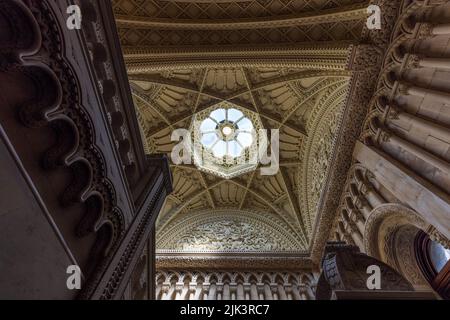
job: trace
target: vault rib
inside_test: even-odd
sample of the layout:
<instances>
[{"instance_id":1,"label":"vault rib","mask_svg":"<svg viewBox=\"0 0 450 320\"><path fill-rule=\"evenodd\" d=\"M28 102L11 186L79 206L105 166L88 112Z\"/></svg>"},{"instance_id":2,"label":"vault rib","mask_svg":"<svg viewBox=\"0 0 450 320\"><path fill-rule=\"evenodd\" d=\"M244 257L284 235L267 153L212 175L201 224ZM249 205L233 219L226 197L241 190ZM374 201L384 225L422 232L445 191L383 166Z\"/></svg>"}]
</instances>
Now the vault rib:
<instances>
[{"instance_id":1,"label":"vault rib","mask_svg":"<svg viewBox=\"0 0 450 320\"><path fill-rule=\"evenodd\" d=\"M305 246L307 246L307 240L305 236L306 235L301 232L297 232L300 230L297 230L293 227L295 224L288 215L287 215L281 210L272 204L272 202L259 193L260 192L255 191L243 184L238 181L234 180L230 180L228 181L246 190L261 200L265 203L280 216L285 223L291 228L294 233L300 236L301 243Z\"/></svg>"}]
</instances>

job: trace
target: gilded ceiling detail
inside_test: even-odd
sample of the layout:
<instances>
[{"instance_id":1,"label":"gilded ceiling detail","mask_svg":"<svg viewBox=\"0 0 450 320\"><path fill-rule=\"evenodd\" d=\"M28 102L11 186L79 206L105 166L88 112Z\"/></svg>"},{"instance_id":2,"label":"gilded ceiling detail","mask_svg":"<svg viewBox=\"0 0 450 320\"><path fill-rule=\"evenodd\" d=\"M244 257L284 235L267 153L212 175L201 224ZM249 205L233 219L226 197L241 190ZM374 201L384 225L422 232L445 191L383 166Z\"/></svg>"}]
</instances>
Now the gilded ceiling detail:
<instances>
[{"instance_id":1,"label":"gilded ceiling detail","mask_svg":"<svg viewBox=\"0 0 450 320\"><path fill-rule=\"evenodd\" d=\"M168 198L157 223L157 248L161 250L184 251L262 251L306 253L310 247L314 227L322 193L326 185L329 163L335 147L336 135L339 129L352 74L348 66L353 46L361 39L368 1L331 0L241 0L199 1L114 0L114 8L135 104L139 117L146 150L150 153L170 153L174 145L170 138L173 130L179 128L189 129L194 116L226 102L259 116L263 129L280 129L280 170L274 175L263 177L258 169L227 180L199 170L194 164L172 165L174 191Z\"/></svg>"}]
</instances>

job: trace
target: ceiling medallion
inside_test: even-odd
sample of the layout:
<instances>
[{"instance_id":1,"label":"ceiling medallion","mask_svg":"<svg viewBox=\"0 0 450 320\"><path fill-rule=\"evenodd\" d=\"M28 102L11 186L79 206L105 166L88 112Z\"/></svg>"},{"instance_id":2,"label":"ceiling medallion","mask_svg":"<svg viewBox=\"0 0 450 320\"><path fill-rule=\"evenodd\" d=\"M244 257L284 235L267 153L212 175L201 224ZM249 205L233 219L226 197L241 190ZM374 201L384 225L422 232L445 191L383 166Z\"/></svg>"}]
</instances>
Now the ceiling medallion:
<instances>
[{"instance_id":1,"label":"ceiling medallion","mask_svg":"<svg viewBox=\"0 0 450 320\"><path fill-rule=\"evenodd\" d=\"M227 179L229 179L253 170L257 169L259 152L267 147L267 137L259 137L265 131L260 131L263 127L258 114L248 110L245 110L229 102L221 102L216 105L202 111L194 115L190 130L193 141L193 154L194 164L201 170L218 176Z\"/></svg>"}]
</instances>

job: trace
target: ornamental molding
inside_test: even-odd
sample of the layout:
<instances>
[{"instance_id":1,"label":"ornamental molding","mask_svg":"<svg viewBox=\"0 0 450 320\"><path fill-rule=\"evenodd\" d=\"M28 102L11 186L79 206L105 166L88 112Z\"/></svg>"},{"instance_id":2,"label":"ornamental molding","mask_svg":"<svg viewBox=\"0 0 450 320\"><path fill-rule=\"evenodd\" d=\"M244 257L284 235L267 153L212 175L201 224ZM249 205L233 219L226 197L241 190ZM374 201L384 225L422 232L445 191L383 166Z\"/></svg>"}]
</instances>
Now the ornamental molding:
<instances>
[{"instance_id":1,"label":"ornamental molding","mask_svg":"<svg viewBox=\"0 0 450 320\"><path fill-rule=\"evenodd\" d=\"M315 263L319 263L326 242L330 237L330 233L334 224L343 190L352 161L352 154L356 140L360 137L365 119L370 109L369 104L377 87L377 82L384 60L387 56L387 49L391 40L391 36L395 33L395 24L402 8L400 2L388 0L374 0L369 3L379 5L383 14L383 31L363 29L363 39L364 44L353 47L353 51L349 58L348 64L349 68L354 70L350 83L350 87L341 124L338 130L336 145L337 146L333 152L329 173L326 179L326 185L322 193L318 212L314 226L311 247L311 258ZM364 68L364 63L370 63Z\"/></svg>"},{"instance_id":2,"label":"ornamental molding","mask_svg":"<svg viewBox=\"0 0 450 320\"><path fill-rule=\"evenodd\" d=\"M308 126L310 127L307 141L303 153L305 157L301 174L298 179L302 189L300 200L301 205L309 228L308 232L311 233L312 227L312 222L315 218L317 213L317 207L321 193L323 189L330 162L332 150L336 147L335 142L336 130L341 120L343 105L347 94L348 86L348 81L344 81L336 83L326 91L321 98L314 109L312 118L315 123ZM316 111L318 115L313 115Z\"/></svg>"},{"instance_id":3,"label":"ornamental molding","mask_svg":"<svg viewBox=\"0 0 450 320\"><path fill-rule=\"evenodd\" d=\"M243 253L238 256L226 257L206 256L173 255L161 254L157 253L156 260L156 269L179 269L184 270L192 268L196 270L209 269L216 269L220 266L221 269L242 270L248 270L249 266L251 266L252 270L258 269L269 270L293 270L297 271L302 269L309 270L314 266L308 257L272 257L268 256L264 257L260 255L256 256L246 257Z\"/></svg>"}]
</instances>

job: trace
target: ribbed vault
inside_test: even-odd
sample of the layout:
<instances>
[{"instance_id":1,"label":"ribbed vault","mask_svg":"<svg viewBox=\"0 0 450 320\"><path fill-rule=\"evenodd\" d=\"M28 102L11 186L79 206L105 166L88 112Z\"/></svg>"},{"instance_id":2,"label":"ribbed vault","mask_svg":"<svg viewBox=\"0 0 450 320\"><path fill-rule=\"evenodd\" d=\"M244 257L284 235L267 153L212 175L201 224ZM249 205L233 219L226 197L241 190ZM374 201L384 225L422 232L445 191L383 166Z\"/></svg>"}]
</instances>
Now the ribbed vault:
<instances>
[{"instance_id":1,"label":"ribbed vault","mask_svg":"<svg viewBox=\"0 0 450 320\"><path fill-rule=\"evenodd\" d=\"M349 69L349 60L355 43L360 40L366 17L367 1L327 0L210 1L206 0L191 1L115 0L114 8L135 104L148 153L170 153L174 144L170 139L173 130L179 128L189 129L193 115L226 100L241 108L258 113L265 129L280 129L280 170L274 176L262 176L258 170L227 180L200 171L193 165L172 165L174 191L168 198L157 223L157 245L159 250L194 251L196 242L202 248L213 249L202 236L200 240L194 236L203 230L209 230L211 235L217 226L238 232L242 228L256 239L263 240L248 229L272 232L262 247L274 252L293 251L303 254L309 251L321 195L327 182L326 178L352 75ZM217 250L224 248L241 252L256 250L258 246L236 236L242 245L216 244ZM207 217L209 212L211 221L198 225L198 216ZM268 242L272 236L278 240L277 245ZM257 215L266 222L257 222L253 218ZM180 239L184 239L186 245L182 247Z\"/></svg>"}]
</instances>

